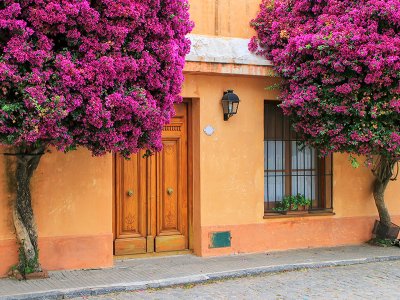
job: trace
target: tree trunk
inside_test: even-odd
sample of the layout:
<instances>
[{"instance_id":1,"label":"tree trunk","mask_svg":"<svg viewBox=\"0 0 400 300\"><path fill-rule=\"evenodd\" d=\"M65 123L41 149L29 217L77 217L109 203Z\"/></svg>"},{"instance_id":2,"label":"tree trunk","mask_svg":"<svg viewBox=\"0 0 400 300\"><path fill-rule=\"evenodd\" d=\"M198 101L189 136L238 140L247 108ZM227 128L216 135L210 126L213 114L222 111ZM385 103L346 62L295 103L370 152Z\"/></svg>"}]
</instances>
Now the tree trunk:
<instances>
[{"instance_id":1,"label":"tree trunk","mask_svg":"<svg viewBox=\"0 0 400 300\"><path fill-rule=\"evenodd\" d=\"M380 220L381 223L386 226L390 226L391 224L391 218L387 208L384 201L384 194L387 186L390 180L386 180L383 182L377 178L375 181L374 186L374 197L376 206L379 214Z\"/></svg>"},{"instance_id":2,"label":"tree trunk","mask_svg":"<svg viewBox=\"0 0 400 300\"><path fill-rule=\"evenodd\" d=\"M38 237L32 206L30 186L32 176L38 165L45 149L44 145L33 148L18 148L15 155L16 159L15 175L16 185L16 198L13 207L13 219L17 238L20 245L19 254L19 260L18 269L22 275L42 271L39 261Z\"/></svg>"},{"instance_id":3,"label":"tree trunk","mask_svg":"<svg viewBox=\"0 0 400 300\"><path fill-rule=\"evenodd\" d=\"M390 215L388 210L385 204L384 195L388 184L393 176L393 172L396 161L386 158L382 156L379 160L376 167L373 172L376 178L374 184L374 188L373 193L375 201L376 206L379 214L381 226L382 225L386 226L384 227L390 228L392 224ZM378 236L376 237L384 239L388 236Z\"/></svg>"}]
</instances>

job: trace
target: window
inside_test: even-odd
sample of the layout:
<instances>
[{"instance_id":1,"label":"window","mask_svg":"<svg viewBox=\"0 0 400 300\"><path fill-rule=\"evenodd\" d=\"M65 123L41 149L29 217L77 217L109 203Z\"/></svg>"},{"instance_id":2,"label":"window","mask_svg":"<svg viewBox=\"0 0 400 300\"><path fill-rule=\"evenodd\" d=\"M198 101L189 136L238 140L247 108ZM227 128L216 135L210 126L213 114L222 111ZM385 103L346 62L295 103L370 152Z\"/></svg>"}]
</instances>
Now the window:
<instances>
[{"instance_id":1,"label":"window","mask_svg":"<svg viewBox=\"0 0 400 300\"><path fill-rule=\"evenodd\" d=\"M265 213L273 213L282 212L282 200L286 197L291 195L295 196L299 194L310 201L307 210L309 213L323 210L332 210L332 155L325 158L318 158L315 149L308 147L302 148L298 146L298 139L296 134L291 128L289 120L278 106L279 102L273 101L265 101L264 108L264 195Z\"/></svg>"}]
</instances>

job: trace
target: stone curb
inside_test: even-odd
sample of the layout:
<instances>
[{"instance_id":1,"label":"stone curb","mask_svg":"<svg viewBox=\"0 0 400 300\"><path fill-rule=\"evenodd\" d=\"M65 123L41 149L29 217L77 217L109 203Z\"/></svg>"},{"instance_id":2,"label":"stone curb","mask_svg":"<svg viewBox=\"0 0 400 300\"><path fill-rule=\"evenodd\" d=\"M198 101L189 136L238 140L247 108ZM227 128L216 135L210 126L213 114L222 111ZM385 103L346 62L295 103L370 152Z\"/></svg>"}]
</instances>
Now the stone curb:
<instances>
[{"instance_id":1,"label":"stone curb","mask_svg":"<svg viewBox=\"0 0 400 300\"><path fill-rule=\"evenodd\" d=\"M203 283L212 280L217 280L257 275L270 273L274 273L299 270L304 269L313 269L342 266L349 266L353 265L392 261L400 260L400 256L380 256L378 257L340 260L301 263L266 266L251 268L194 275L157 280L145 281L127 282L98 286L90 286L82 288L60 289L47 291L43 292L27 293L9 296L1 296L0 300L23 300L27 299L32 300L65 299L76 297L93 296L122 292L141 290L152 288L162 288L186 284Z\"/></svg>"}]
</instances>

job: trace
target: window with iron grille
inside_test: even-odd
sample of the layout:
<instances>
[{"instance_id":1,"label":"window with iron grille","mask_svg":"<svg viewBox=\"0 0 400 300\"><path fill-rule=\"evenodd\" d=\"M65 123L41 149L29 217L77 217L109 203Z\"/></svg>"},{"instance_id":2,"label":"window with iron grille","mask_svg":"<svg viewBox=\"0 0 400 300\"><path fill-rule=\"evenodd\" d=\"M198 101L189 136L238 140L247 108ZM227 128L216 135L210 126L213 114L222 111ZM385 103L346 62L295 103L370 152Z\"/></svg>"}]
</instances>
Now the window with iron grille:
<instances>
[{"instance_id":1,"label":"window with iron grille","mask_svg":"<svg viewBox=\"0 0 400 300\"><path fill-rule=\"evenodd\" d=\"M306 199L310 204L302 210L309 213L321 211L332 211L332 155L320 159L313 148L307 147L303 148L298 145L299 140L290 123L288 117L284 116L282 111L278 106L279 102L275 101L265 101L264 106L264 195L265 213L272 213L283 212L281 208L283 203L289 199L294 199L289 197L298 195ZM293 210L293 204L284 212Z\"/></svg>"}]
</instances>

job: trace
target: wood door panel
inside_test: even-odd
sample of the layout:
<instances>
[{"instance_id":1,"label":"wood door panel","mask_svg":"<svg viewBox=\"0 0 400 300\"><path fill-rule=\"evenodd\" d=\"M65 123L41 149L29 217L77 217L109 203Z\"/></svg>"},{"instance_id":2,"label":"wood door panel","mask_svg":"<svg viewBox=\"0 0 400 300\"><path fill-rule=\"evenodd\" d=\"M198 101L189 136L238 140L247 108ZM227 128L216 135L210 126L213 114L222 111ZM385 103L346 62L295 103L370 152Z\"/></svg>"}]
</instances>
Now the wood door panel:
<instances>
[{"instance_id":1,"label":"wood door panel","mask_svg":"<svg viewBox=\"0 0 400 300\"><path fill-rule=\"evenodd\" d=\"M160 209L158 235L172 231L179 232L178 222L179 220L178 216L179 212L178 210L180 193L179 192L180 186L178 185L179 171L179 161L180 151L179 139L169 140L163 139L163 146L164 148L159 158L160 167L159 172L161 173L160 184L159 198L158 200Z\"/></svg>"},{"instance_id":2,"label":"wood door panel","mask_svg":"<svg viewBox=\"0 0 400 300\"><path fill-rule=\"evenodd\" d=\"M137 238L117 239L115 242L115 255L126 255L139 254L146 253L147 245L147 239L143 237L139 237Z\"/></svg>"},{"instance_id":3,"label":"wood door panel","mask_svg":"<svg viewBox=\"0 0 400 300\"><path fill-rule=\"evenodd\" d=\"M116 155L116 199L115 246L115 255L124 255L154 252L184 250L189 248L188 233L188 167L187 108L185 104L176 105L176 115L172 118L171 123L165 126L162 133L163 151L147 158L143 158L144 151L132 156L130 160L125 160L122 156Z\"/></svg>"},{"instance_id":4,"label":"wood door panel","mask_svg":"<svg viewBox=\"0 0 400 300\"><path fill-rule=\"evenodd\" d=\"M158 210L157 221L157 228L155 244L155 252L161 251L182 250L188 248L188 172L187 164L188 160L187 127L187 116L186 107L181 107L181 111L177 110L176 116L172 120L170 124L164 127L163 134L163 150L157 157L158 188L157 199L157 206Z\"/></svg>"},{"instance_id":5,"label":"wood door panel","mask_svg":"<svg viewBox=\"0 0 400 300\"><path fill-rule=\"evenodd\" d=\"M117 164L118 192L116 198L116 205L117 221L116 228L115 255L123 255L137 253L146 253L146 247L147 226L146 195L146 161L142 158L143 154L141 151L139 154L131 156L130 160L125 159L119 155L117 157Z\"/></svg>"},{"instance_id":6,"label":"wood door panel","mask_svg":"<svg viewBox=\"0 0 400 300\"><path fill-rule=\"evenodd\" d=\"M188 249L187 248L187 236L181 235L172 235L168 236L157 236L155 240L156 249L154 250L157 252L175 251Z\"/></svg>"},{"instance_id":7,"label":"wood door panel","mask_svg":"<svg viewBox=\"0 0 400 300\"><path fill-rule=\"evenodd\" d=\"M141 236L140 231L141 231L140 224L140 215L141 209L139 201L140 201L138 192L139 188L139 178L138 170L140 168L137 155L132 155L131 160L124 163L123 172L123 186L124 188L121 192L121 199L123 200L121 203L121 216L122 220L121 225L121 235L128 236ZM133 195L127 195L128 191L132 191Z\"/></svg>"}]
</instances>

